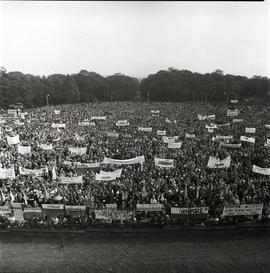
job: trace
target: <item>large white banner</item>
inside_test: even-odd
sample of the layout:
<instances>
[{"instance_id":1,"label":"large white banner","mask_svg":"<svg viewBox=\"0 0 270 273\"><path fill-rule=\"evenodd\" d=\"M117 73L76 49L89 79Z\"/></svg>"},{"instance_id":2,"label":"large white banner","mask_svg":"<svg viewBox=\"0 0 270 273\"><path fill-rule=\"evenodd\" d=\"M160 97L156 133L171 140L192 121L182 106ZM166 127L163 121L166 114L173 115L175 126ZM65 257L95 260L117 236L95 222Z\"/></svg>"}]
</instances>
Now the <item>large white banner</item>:
<instances>
[{"instance_id":1,"label":"large white banner","mask_svg":"<svg viewBox=\"0 0 270 273\"><path fill-rule=\"evenodd\" d=\"M157 130L157 135L160 136L166 136L166 130Z\"/></svg>"},{"instance_id":2,"label":"large white banner","mask_svg":"<svg viewBox=\"0 0 270 273\"><path fill-rule=\"evenodd\" d=\"M195 134L190 134L186 133L186 138L195 138Z\"/></svg>"},{"instance_id":3,"label":"large white banner","mask_svg":"<svg viewBox=\"0 0 270 273\"><path fill-rule=\"evenodd\" d=\"M229 148L231 148L236 149L241 148L241 143L233 144L235 143L225 143L221 142L220 145L220 147Z\"/></svg>"},{"instance_id":4,"label":"large white banner","mask_svg":"<svg viewBox=\"0 0 270 273\"><path fill-rule=\"evenodd\" d=\"M215 114L208 115L204 115L204 116L200 114L196 115L198 116L198 118L200 121L208 119L209 120L214 120L215 118Z\"/></svg>"},{"instance_id":5,"label":"large white banner","mask_svg":"<svg viewBox=\"0 0 270 273\"><path fill-rule=\"evenodd\" d=\"M168 144L168 148L171 149L177 149L181 148L182 144L182 142L169 142Z\"/></svg>"},{"instance_id":6,"label":"large white banner","mask_svg":"<svg viewBox=\"0 0 270 273\"><path fill-rule=\"evenodd\" d=\"M225 216L231 216L250 215L258 215L262 214L263 204L240 204L242 205L224 206L222 215Z\"/></svg>"},{"instance_id":7,"label":"large white banner","mask_svg":"<svg viewBox=\"0 0 270 273\"><path fill-rule=\"evenodd\" d=\"M245 133L255 133L256 132L256 128L247 128L246 126L245 131Z\"/></svg>"},{"instance_id":8,"label":"large white banner","mask_svg":"<svg viewBox=\"0 0 270 273\"><path fill-rule=\"evenodd\" d=\"M167 168L173 168L174 166L174 159L169 159L159 158L155 157L155 165L156 167Z\"/></svg>"},{"instance_id":9,"label":"large white banner","mask_svg":"<svg viewBox=\"0 0 270 273\"><path fill-rule=\"evenodd\" d=\"M51 127L54 128L65 128L66 124L64 123L52 123Z\"/></svg>"},{"instance_id":10,"label":"large white banner","mask_svg":"<svg viewBox=\"0 0 270 273\"><path fill-rule=\"evenodd\" d=\"M129 159L119 160L121 159L113 159L105 157L103 161L104 164L111 164L120 165L137 164L143 164L145 162L145 158L144 156L141 156L137 157Z\"/></svg>"},{"instance_id":11,"label":"large white banner","mask_svg":"<svg viewBox=\"0 0 270 273\"><path fill-rule=\"evenodd\" d=\"M53 148L52 144L47 145L49 144L41 144L40 147L42 150L47 150L45 151L52 150Z\"/></svg>"},{"instance_id":12,"label":"large white banner","mask_svg":"<svg viewBox=\"0 0 270 273\"><path fill-rule=\"evenodd\" d=\"M60 115L61 111L62 110L54 110L55 115Z\"/></svg>"},{"instance_id":13,"label":"large white banner","mask_svg":"<svg viewBox=\"0 0 270 273\"><path fill-rule=\"evenodd\" d=\"M84 176L78 176L76 177L60 177L60 184L82 184L83 182L82 177Z\"/></svg>"},{"instance_id":14,"label":"large white banner","mask_svg":"<svg viewBox=\"0 0 270 273\"><path fill-rule=\"evenodd\" d=\"M256 173L264 175L270 175L270 168L262 168L255 165L254 164L252 170L255 174Z\"/></svg>"},{"instance_id":15,"label":"large white banner","mask_svg":"<svg viewBox=\"0 0 270 273\"><path fill-rule=\"evenodd\" d=\"M18 153L21 154L30 154L31 152L31 146L22 146L18 145Z\"/></svg>"},{"instance_id":16,"label":"large white banner","mask_svg":"<svg viewBox=\"0 0 270 273\"><path fill-rule=\"evenodd\" d=\"M119 120L116 122L116 126L120 127L121 126L129 126L130 124L131 123L126 120Z\"/></svg>"},{"instance_id":17,"label":"large white banner","mask_svg":"<svg viewBox=\"0 0 270 273\"><path fill-rule=\"evenodd\" d=\"M116 175L115 173L105 174L96 173L95 178L96 181L112 181L116 180Z\"/></svg>"},{"instance_id":18,"label":"large white banner","mask_svg":"<svg viewBox=\"0 0 270 273\"><path fill-rule=\"evenodd\" d=\"M106 120L106 117L108 116L93 116L92 115L91 120Z\"/></svg>"},{"instance_id":19,"label":"large white banner","mask_svg":"<svg viewBox=\"0 0 270 273\"><path fill-rule=\"evenodd\" d=\"M106 175L109 174L113 174L114 175L115 173L116 178L120 178L122 173L122 169L118 169L116 170L111 172L107 172L100 170L100 174Z\"/></svg>"},{"instance_id":20,"label":"large white banner","mask_svg":"<svg viewBox=\"0 0 270 273\"><path fill-rule=\"evenodd\" d=\"M209 208L210 207L171 207L171 214L175 215L186 214L190 214L194 215L199 214L208 214Z\"/></svg>"},{"instance_id":21,"label":"large white banner","mask_svg":"<svg viewBox=\"0 0 270 273\"><path fill-rule=\"evenodd\" d=\"M138 131L147 132L152 132L152 127L138 127Z\"/></svg>"},{"instance_id":22,"label":"large white banner","mask_svg":"<svg viewBox=\"0 0 270 273\"><path fill-rule=\"evenodd\" d=\"M3 168L0 168L0 179L15 179L15 174L14 167L12 167L7 169Z\"/></svg>"},{"instance_id":23,"label":"large white banner","mask_svg":"<svg viewBox=\"0 0 270 273\"><path fill-rule=\"evenodd\" d=\"M231 135L226 136L218 135L214 136L216 137L212 137L212 139L213 141L218 140L229 140L233 139L233 136Z\"/></svg>"},{"instance_id":24,"label":"large white banner","mask_svg":"<svg viewBox=\"0 0 270 273\"><path fill-rule=\"evenodd\" d=\"M20 140L19 135L17 135L12 137L8 136L7 135L7 139L8 145L15 145L20 143Z\"/></svg>"},{"instance_id":25,"label":"large white banner","mask_svg":"<svg viewBox=\"0 0 270 273\"><path fill-rule=\"evenodd\" d=\"M82 155L86 154L87 150L87 147L71 147L67 149L73 154L80 155Z\"/></svg>"},{"instance_id":26,"label":"large white banner","mask_svg":"<svg viewBox=\"0 0 270 273\"><path fill-rule=\"evenodd\" d=\"M210 156L208 162L207 167L210 168L226 168L230 167L231 161L231 156L226 157L225 159L221 160L217 158Z\"/></svg>"},{"instance_id":27,"label":"large white banner","mask_svg":"<svg viewBox=\"0 0 270 273\"><path fill-rule=\"evenodd\" d=\"M162 138L164 143L171 143L177 141L175 140L179 140L177 139L180 137L176 136L171 137L163 136L163 138Z\"/></svg>"},{"instance_id":28,"label":"large white banner","mask_svg":"<svg viewBox=\"0 0 270 273\"><path fill-rule=\"evenodd\" d=\"M45 168L37 169L28 169L21 167L19 167L19 171L21 175L31 175L35 176L40 177L44 175Z\"/></svg>"},{"instance_id":29,"label":"large white banner","mask_svg":"<svg viewBox=\"0 0 270 273\"><path fill-rule=\"evenodd\" d=\"M136 211L162 211L163 209L163 205L161 204L136 204Z\"/></svg>"},{"instance_id":30,"label":"large white banner","mask_svg":"<svg viewBox=\"0 0 270 273\"><path fill-rule=\"evenodd\" d=\"M240 138L240 142L241 141L252 143L255 143L255 138L243 136L241 136Z\"/></svg>"},{"instance_id":31,"label":"large white banner","mask_svg":"<svg viewBox=\"0 0 270 273\"><path fill-rule=\"evenodd\" d=\"M227 111L227 116L229 117L238 116L239 113L238 109L230 110L229 108Z\"/></svg>"}]
</instances>

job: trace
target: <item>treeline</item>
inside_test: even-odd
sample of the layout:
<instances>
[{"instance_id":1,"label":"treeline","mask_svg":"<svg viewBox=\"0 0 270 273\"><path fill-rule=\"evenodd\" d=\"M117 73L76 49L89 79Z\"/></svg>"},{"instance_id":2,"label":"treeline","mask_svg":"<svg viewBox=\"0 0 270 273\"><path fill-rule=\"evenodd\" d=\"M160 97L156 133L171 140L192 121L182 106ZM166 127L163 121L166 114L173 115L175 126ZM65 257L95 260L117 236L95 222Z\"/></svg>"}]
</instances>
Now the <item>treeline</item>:
<instances>
[{"instance_id":1,"label":"treeline","mask_svg":"<svg viewBox=\"0 0 270 273\"><path fill-rule=\"evenodd\" d=\"M55 74L45 77L36 76L19 72L7 72L3 67L0 72L0 108L8 108L9 104L22 103L26 108L46 105L46 96L49 95L48 100L51 105L84 102L113 101L128 101L132 100L168 102L195 101L225 101L231 99L260 98L270 100L270 78L256 76L249 78L241 76L229 75L224 75L220 69L212 73L201 74L188 71L171 68L150 75L139 83L138 79L126 76L118 73L107 77L104 77L94 72L90 72L83 70L76 74L71 75Z\"/></svg>"}]
</instances>

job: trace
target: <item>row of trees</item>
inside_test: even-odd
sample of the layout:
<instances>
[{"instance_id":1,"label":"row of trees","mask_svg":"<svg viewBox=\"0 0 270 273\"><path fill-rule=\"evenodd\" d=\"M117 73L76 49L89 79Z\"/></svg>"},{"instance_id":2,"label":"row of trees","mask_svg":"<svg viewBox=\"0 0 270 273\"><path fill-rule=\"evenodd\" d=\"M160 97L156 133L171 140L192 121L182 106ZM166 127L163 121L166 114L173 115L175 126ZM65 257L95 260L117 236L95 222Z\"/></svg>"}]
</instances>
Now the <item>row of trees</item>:
<instances>
[{"instance_id":1,"label":"row of trees","mask_svg":"<svg viewBox=\"0 0 270 273\"><path fill-rule=\"evenodd\" d=\"M55 74L45 77L36 76L19 72L7 72L3 67L0 72L0 108L6 108L11 104L18 102L23 103L26 108L46 105L46 97L49 93L50 104L58 104L84 102L109 101L128 101L140 98L143 101L170 101L174 102L187 101L199 101L203 100L214 101L221 101L235 98L240 99L255 97L270 99L270 78L254 76L253 78L231 75L224 75L220 69L212 73L203 74L195 73L185 70L179 70L171 68L150 75L139 83L138 79L129 77L118 73L108 77L104 77L94 72L90 72L83 70L76 74L71 75Z\"/></svg>"}]
</instances>

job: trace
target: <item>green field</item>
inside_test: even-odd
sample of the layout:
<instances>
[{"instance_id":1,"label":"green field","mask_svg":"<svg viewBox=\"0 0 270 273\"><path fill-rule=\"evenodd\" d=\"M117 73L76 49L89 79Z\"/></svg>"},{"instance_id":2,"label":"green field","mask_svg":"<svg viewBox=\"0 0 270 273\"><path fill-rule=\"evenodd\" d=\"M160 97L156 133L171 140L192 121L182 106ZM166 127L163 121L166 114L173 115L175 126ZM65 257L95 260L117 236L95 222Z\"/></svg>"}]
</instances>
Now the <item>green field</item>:
<instances>
[{"instance_id":1,"label":"green field","mask_svg":"<svg viewBox=\"0 0 270 273\"><path fill-rule=\"evenodd\" d=\"M0 272L26 272L59 272L63 273L90 272L137 272L141 273L168 272L180 273L189 272L214 272L219 273L248 272L252 273L261 272L270 272L270 231L264 230L258 230L254 232L220 231L188 232L155 233L135 234L99 234L95 233L78 235L38 234L39 235L16 233L0 233Z\"/></svg>"}]
</instances>

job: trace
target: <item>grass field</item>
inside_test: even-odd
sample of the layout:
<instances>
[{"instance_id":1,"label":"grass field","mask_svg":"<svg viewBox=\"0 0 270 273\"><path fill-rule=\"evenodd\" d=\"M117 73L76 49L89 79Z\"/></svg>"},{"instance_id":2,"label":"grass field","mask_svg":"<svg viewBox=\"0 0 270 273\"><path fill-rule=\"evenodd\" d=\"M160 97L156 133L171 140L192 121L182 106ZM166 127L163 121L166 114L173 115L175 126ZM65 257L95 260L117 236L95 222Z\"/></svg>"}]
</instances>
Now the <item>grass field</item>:
<instances>
[{"instance_id":1,"label":"grass field","mask_svg":"<svg viewBox=\"0 0 270 273\"><path fill-rule=\"evenodd\" d=\"M93 272L135 272L141 273L172 272L176 273L193 272L239 273L246 272L254 273L259 272L270 272L270 231L263 230L254 232L219 231L189 232L174 232L163 234L101 234L77 235L37 234L39 235L16 233L0 234L0 272L19 272L23 273L42 272L62 273Z\"/></svg>"}]
</instances>

